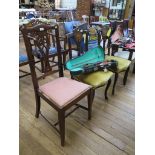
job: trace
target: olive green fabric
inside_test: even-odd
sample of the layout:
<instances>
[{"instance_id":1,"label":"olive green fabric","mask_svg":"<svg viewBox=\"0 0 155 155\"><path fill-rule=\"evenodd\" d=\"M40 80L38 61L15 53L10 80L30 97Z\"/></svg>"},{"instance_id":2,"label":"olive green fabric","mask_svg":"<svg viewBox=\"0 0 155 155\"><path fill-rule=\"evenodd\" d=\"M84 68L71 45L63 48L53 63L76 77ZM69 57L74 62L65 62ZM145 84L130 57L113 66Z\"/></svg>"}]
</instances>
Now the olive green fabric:
<instances>
[{"instance_id":1,"label":"olive green fabric","mask_svg":"<svg viewBox=\"0 0 155 155\"><path fill-rule=\"evenodd\" d=\"M75 77L76 79L80 81L90 85L94 87L95 88L102 86L112 77L113 73L110 71L105 72L103 71L98 71L91 73L87 74L83 74Z\"/></svg>"},{"instance_id":2,"label":"olive green fabric","mask_svg":"<svg viewBox=\"0 0 155 155\"><path fill-rule=\"evenodd\" d=\"M131 63L131 61L126 59L121 58L116 56L107 56L106 55L105 60L116 60L118 63L117 72L119 72L123 71L127 69Z\"/></svg>"}]
</instances>

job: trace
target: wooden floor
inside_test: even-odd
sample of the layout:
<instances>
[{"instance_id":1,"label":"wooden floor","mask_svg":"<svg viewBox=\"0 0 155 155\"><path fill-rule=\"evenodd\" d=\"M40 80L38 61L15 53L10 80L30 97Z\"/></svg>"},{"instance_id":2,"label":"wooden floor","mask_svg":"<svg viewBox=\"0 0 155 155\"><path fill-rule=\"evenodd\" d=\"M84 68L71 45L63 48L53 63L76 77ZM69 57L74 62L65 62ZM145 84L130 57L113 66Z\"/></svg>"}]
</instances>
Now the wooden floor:
<instances>
[{"instance_id":1,"label":"wooden floor","mask_svg":"<svg viewBox=\"0 0 155 155\"><path fill-rule=\"evenodd\" d=\"M41 116L37 120L34 115L35 113L35 101L33 88L30 75L19 80L20 85L19 92L20 101L19 105L20 115L20 127L19 125L20 133L20 155L60 155L64 154L71 155L134 155L135 151L135 101L134 103L135 95L134 85L135 79L134 75L130 71L127 85L124 87L122 84L122 74L119 78L116 88L116 92L115 96L111 96L111 86L109 92L109 100L105 102L104 95L104 87L97 90L93 105L92 119L89 122L87 119L87 112L81 109L79 109L66 118L66 140L65 147L60 147L60 138L56 131L52 128L48 122ZM41 112L52 122L57 119L57 112L44 102L42 102ZM51 77L48 77L44 80L40 82L43 83L59 76L56 74ZM80 103L85 104L87 99L83 99ZM69 75L68 73L65 73L65 77Z\"/></svg>"}]
</instances>

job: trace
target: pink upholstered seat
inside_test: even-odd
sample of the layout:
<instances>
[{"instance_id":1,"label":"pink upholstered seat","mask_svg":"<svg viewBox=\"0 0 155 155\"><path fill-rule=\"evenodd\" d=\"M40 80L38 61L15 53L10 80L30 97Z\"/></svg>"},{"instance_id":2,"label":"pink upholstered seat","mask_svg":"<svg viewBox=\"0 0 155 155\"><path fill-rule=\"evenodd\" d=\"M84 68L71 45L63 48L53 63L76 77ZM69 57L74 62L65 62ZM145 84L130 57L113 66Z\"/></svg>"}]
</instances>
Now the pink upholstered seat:
<instances>
[{"instance_id":1,"label":"pink upholstered seat","mask_svg":"<svg viewBox=\"0 0 155 155\"><path fill-rule=\"evenodd\" d=\"M43 93L46 97L50 99L54 104L60 108L62 108L77 98L89 89L92 87L88 85L71 79L65 77L61 77L61 78L56 79L39 87L39 91Z\"/></svg>"}]
</instances>

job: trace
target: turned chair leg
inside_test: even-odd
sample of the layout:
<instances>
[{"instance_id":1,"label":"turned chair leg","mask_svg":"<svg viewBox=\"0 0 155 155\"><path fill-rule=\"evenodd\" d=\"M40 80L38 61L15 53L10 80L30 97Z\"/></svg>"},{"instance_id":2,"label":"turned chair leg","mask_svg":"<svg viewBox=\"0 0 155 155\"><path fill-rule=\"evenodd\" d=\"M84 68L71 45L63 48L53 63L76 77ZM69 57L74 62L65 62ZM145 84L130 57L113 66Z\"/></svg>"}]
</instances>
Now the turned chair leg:
<instances>
[{"instance_id":1,"label":"turned chair leg","mask_svg":"<svg viewBox=\"0 0 155 155\"><path fill-rule=\"evenodd\" d=\"M41 104L40 97L38 94L35 95L36 99L36 112L35 117L38 118L39 116Z\"/></svg>"},{"instance_id":2,"label":"turned chair leg","mask_svg":"<svg viewBox=\"0 0 155 155\"><path fill-rule=\"evenodd\" d=\"M105 99L108 100L108 96L107 93L111 83L111 79L109 79L105 90Z\"/></svg>"},{"instance_id":3,"label":"turned chair leg","mask_svg":"<svg viewBox=\"0 0 155 155\"><path fill-rule=\"evenodd\" d=\"M61 146L64 146L65 140L65 111L62 111L62 110L58 112L59 128L60 132L61 143Z\"/></svg>"},{"instance_id":4,"label":"turned chair leg","mask_svg":"<svg viewBox=\"0 0 155 155\"><path fill-rule=\"evenodd\" d=\"M115 73L114 84L113 83L112 95L116 94L115 93L115 88L117 81L118 77L118 73Z\"/></svg>"},{"instance_id":5,"label":"turned chair leg","mask_svg":"<svg viewBox=\"0 0 155 155\"><path fill-rule=\"evenodd\" d=\"M94 90L92 89L90 93L89 93L87 97L88 101L88 119L90 120L91 119L92 107L93 99L92 101L93 97L92 99L93 95L92 97L93 93Z\"/></svg>"},{"instance_id":6,"label":"turned chair leg","mask_svg":"<svg viewBox=\"0 0 155 155\"><path fill-rule=\"evenodd\" d=\"M125 72L124 78L123 81L123 85L126 85L128 74L130 68L129 66Z\"/></svg>"}]
</instances>

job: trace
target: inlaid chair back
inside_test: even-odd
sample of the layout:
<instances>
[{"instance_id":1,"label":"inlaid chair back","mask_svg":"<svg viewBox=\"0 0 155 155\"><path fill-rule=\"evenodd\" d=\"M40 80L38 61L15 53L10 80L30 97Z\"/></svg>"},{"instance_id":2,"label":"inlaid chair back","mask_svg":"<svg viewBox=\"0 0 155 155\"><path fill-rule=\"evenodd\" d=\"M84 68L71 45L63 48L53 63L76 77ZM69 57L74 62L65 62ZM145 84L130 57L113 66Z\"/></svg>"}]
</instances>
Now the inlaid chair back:
<instances>
[{"instance_id":1,"label":"inlaid chair back","mask_svg":"<svg viewBox=\"0 0 155 155\"><path fill-rule=\"evenodd\" d=\"M23 26L21 29L23 36L27 53L30 64L31 71L33 75L33 78L36 79L34 54L34 50L35 52L36 50L42 59L45 66L45 72L47 72L51 70L51 68L49 62L49 55L51 44L51 39L50 41L51 36L51 32L53 32L55 33L56 43L57 53L58 59L59 77L63 76L62 61L61 54L61 50L59 38L58 36L59 36L58 26L56 25L50 26L52 25L42 24L37 25L33 24L36 26Z\"/></svg>"},{"instance_id":2,"label":"inlaid chair back","mask_svg":"<svg viewBox=\"0 0 155 155\"><path fill-rule=\"evenodd\" d=\"M85 51L86 41L86 31L85 31L78 29L74 29L73 34L72 32L69 36L68 34L68 38L69 50L72 51L73 50L77 52L77 54L78 55L74 56L75 55L71 53L73 52L68 53L70 54L70 58L72 58L72 56L74 57L78 56L82 55Z\"/></svg>"}]
</instances>

